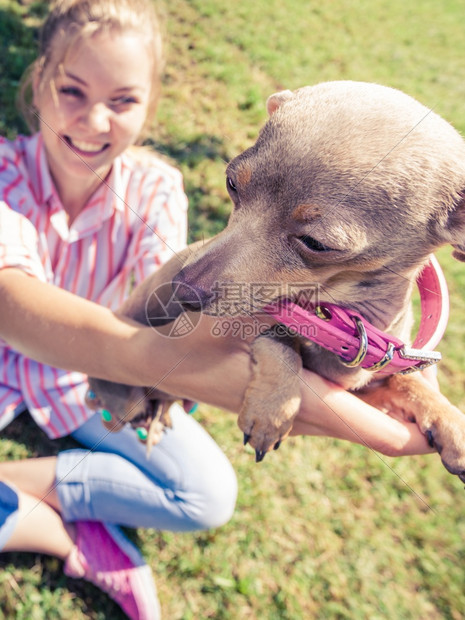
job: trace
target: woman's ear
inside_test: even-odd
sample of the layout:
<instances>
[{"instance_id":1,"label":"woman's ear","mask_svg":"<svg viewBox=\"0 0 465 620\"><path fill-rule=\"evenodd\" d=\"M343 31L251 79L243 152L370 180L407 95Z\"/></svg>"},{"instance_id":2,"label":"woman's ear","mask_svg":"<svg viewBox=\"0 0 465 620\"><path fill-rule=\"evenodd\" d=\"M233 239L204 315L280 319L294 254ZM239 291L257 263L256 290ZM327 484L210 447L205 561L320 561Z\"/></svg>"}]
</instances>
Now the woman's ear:
<instances>
[{"instance_id":1,"label":"woman's ear","mask_svg":"<svg viewBox=\"0 0 465 620\"><path fill-rule=\"evenodd\" d=\"M32 103L35 108L39 108L40 86L42 71L42 67L39 66L38 63L35 63L32 69L31 80L30 84L32 89Z\"/></svg>"},{"instance_id":2,"label":"woman's ear","mask_svg":"<svg viewBox=\"0 0 465 620\"><path fill-rule=\"evenodd\" d=\"M285 90L273 94L268 98L266 104L268 115L270 116L286 101L287 101L293 97L293 92L289 90Z\"/></svg>"}]
</instances>

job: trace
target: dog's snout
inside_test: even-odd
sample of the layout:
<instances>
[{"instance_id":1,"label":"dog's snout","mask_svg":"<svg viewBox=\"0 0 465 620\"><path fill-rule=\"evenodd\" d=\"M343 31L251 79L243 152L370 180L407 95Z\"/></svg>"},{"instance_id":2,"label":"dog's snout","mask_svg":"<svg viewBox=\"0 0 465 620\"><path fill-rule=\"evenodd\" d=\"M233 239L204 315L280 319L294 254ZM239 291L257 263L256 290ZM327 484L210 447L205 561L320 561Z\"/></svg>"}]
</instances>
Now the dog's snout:
<instances>
[{"instance_id":1,"label":"dog's snout","mask_svg":"<svg viewBox=\"0 0 465 620\"><path fill-rule=\"evenodd\" d=\"M173 280L173 292L177 300L182 306L184 310L189 310L199 312L207 305L212 297L212 293L208 292L197 286L193 286L184 281L184 277L181 271Z\"/></svg>"},{"instance_id":2,"label":"dog's snout","mask_svg":"<svg viewBox=\"0 0 465 620\"><path fill-rule=\"evenodd\" d=\"M200 312L202 309L202 305L200 302L194 301L188 301L184 300L180 303L185 311L189 311Z\"/></svg>"}]
</instances>

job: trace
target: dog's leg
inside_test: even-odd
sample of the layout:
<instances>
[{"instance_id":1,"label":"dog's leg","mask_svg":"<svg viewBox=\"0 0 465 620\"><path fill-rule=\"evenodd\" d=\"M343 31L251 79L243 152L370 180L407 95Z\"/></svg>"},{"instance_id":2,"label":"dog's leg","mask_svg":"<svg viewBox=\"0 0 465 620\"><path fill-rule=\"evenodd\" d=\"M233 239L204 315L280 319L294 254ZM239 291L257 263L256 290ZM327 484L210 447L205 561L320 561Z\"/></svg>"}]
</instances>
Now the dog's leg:
<instances>
[{"instance_id":1,"label":"dog's leg","mask_svg":"<svg viewBox=\"0 0 465 620\"><path fill-rule=\"evenodd\" d=\"M397 374L390 377L382 384L359 394L363 399L378 408L390 411L402 412L405 418L410 421L415 421L427 438L430 445L435 447L440 455L444 465L449 472L459 476L461 480L465 482L465 415L448 401L447 398L434 389L420 373L406 375Z\"/></svg>"},{"instance_id":2,"label":"dog's leg","mask_svg":"<svg viewBox=\"0 0 465 620\"><path fill-rule=\"evenodd\" d=\"M296 349L294 341L288 337L276 339L268 335L262 335L256 339L252 345L251 355L252 369L252 379L248 386L238 420L239 426L244 433L244 443L250 442L256 452L256 462L261 461L269 450L278 448L281 442L290 432L293 420L299 409L301 400L301 389L299 375L302 365L302 360Z\"/></svg>"}]
</instances>

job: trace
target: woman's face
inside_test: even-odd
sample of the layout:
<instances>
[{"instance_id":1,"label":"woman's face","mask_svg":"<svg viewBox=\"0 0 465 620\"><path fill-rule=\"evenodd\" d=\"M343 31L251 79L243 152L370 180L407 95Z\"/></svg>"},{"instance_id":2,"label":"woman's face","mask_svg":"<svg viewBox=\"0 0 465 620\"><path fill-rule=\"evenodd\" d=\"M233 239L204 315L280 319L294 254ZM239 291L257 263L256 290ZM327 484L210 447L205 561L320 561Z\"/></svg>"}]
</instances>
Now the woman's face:
<instances>
[{"instance_id":1,"label":"woman's face","mask_svg":"<svg viewBox=\"0 0 465 620\"><path fill-rule=\"evenodd\" d=\"M40 119L40 124L51 173L59 193L71 183L76 190L81 186L87 191L90 186L97 186L107 175L115 158L136 141L145 122L151 91L152 61L146 47L135 34L114 31L98 33L77 43L65 57L51 83L34 85L34 100Z\"/></svg>"}]
</instances>

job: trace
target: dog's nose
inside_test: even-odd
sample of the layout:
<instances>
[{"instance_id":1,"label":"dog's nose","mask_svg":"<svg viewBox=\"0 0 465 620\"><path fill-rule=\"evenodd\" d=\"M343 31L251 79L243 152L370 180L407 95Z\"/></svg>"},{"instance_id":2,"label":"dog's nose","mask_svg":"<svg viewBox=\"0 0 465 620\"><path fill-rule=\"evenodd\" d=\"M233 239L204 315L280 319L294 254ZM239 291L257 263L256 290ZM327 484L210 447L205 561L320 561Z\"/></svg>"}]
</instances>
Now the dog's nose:
<instances>
[{"instance_id":1,"label":"dog's nose","mask_svg":"<svg viewBox=\"0 0 465 620\"><path fill-rule=\"evenodd\" d=\"M212 296L212 294L199 288L190 285L184 282L180 279L173 279L173 294L182 306L184 310L196 311L199 312L207 305Z\"/></svg>"}]
</instances>

